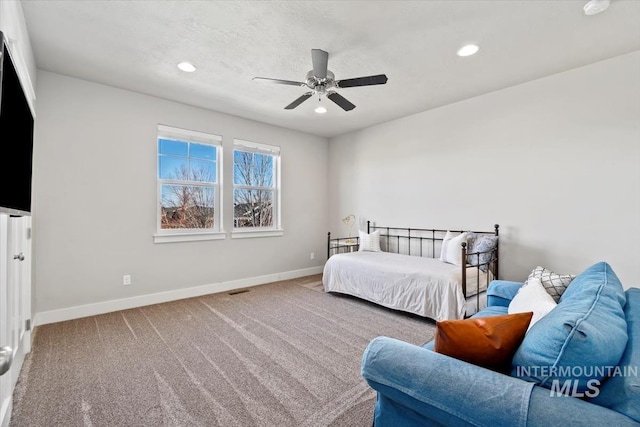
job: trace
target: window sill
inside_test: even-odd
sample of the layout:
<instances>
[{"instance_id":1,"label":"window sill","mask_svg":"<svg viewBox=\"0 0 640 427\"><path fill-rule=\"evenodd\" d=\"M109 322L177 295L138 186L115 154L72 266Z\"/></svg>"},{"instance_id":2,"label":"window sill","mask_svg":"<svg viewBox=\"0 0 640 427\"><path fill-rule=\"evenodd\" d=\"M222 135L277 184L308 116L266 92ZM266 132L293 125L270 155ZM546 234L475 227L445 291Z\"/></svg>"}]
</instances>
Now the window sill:
<instances>
[{"instance_id":1,"label":"window sill","mask_svg":"<svg viewBox=\"0 0 640 427\"><path fill-rule=\"evenodd\" d=\"M231 233L232 239L243 238L273 237L281 236L285 233L283 229L269 229L267 230L236 230Z\"/></svg>"},{"instance_id":2,"label":"window sill","mask_svg":"<svg viewBox=\"0 0 640 427\"><path fill-rule=\"evenodd\" d=\"M181 242L198 241L217 240L221 240L226 239L226 233L222 231L220 232L196 233L156 234L154 236L154 243L166 243Z\"/></svg>"}]
</instances>

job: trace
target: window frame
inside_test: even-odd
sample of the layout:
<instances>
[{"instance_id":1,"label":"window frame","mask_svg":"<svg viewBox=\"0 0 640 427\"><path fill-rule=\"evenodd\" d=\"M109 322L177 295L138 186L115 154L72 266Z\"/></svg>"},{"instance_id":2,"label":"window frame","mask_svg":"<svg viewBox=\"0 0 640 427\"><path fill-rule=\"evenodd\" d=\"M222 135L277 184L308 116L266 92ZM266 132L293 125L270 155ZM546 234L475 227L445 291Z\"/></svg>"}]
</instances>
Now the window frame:
<instances>
[{"instance_id":1,"label":"window frame","mask_svg":"<svg viewBox=\"0 0 640 427\"><path fill-rule=\"evenodd\" d=\"M223 195L224 191L223 180L223 163L222 136L159 124L157 129L156 146L156 185L157 189L156 200L156 232L154 236L154 243L163 243L189 241L214 240L227 238L223 225ZM162 229L162 189L163 185L179 185L212 188L214 192L214 227L205 229L192 228L186 229ZM216 158L215 162L216 170L215 183L186 180L164 179L160 177L160 158L159 145L160 139L165 139L188 143L203 144L213 146L216 151Z\"/></svg>"},{"instance_id":2,"label":"window frame","mask_svg":"<svg viewBox=\"0 0 640 427\"><path fill-rule=\"evenodd\" d=\"M233 211L232 216L232 229L231 238L238 238L269 237L282 236L284 232L281 221L281 213L282 209L281 196L281 147L234 138L233 151L232 194L234 198L236 189L245 189L273 191L272 221L273 225L269 227L250 227L240 228L235 226L235 200L232 207ZM273 162L273 186L271 187L240 185L235 184L235 151L248 152L272 156Z\"/></svg>"}]
</instances>

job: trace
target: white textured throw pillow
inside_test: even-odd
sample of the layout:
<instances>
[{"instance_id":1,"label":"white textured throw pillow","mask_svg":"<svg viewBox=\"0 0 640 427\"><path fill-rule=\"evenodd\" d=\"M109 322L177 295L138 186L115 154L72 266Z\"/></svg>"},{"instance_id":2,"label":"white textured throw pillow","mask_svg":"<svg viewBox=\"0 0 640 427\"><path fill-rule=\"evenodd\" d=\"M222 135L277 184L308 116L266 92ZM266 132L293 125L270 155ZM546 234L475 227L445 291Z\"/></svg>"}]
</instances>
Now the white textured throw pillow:
<instances>
[{"instance_id":1,"label":"white textured throw pillow","mask_svg":"<svg viewBox=\"0 0 640 427\"><path fill-rule=\"evenodd\" d=\"M558 303L559 299L571 282L576 276L569 274L558 274L538 265L528 277L527 282L533 278L536 278L540 280L547 293Z\"/></svg>"},{"instance_id":2,"label":"white textured throw pillow","mask_svg":"<svg viewBox=\"0 0 640 427\"><path fill-rule=\"evenodd\" d=\"M459 235L455 236L448 230L442 242L442 246L440 260L444 262L456 265L462 265L461 242L467 242L467 232L460 233Z\"/></svg>"},{"instance_id":3,"label":"white textured throw pillow","mask_svg":"<svg viewBox=\"0 0 640 427\"><path fill-rule=\"evenodd\" d=\"M369 234L368 234L360 230L359 233L359 251L369 251L376 252L381 251L380 244L380 232L381 231L377 230Z\"/></svg>"},{"instance_id":4,"label":"white textured throw pillow","mask_svg":"<svg viewBox=\"0 0 640 427\"><path fill-rule=\"evenodd\" d=\"M551 297L538 278L529 278L519 290L508 306L508 314L512 314L526 312L534 312L529 325L528 330L537 322L557 306L556 301Z\"/></svg>"}]
</instances>

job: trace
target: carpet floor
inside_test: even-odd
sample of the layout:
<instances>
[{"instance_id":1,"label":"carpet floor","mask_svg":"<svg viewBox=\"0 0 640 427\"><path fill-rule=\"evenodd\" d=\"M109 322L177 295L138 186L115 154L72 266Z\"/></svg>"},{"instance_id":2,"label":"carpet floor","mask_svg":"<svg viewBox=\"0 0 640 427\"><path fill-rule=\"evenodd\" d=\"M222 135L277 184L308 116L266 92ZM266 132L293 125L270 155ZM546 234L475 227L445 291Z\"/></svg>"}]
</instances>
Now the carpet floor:
<instances>
[{"instance_id":1,"label":"carpet floor","mask_svg":"<svg viewBox=\"0 0 640 427\"><path fill-rule=\"evenodd\" d=\"M351 297L324 293L320 274L248 288L238 293L220 293L39 326L34 331L32 351L27 355L16 387L10 427L63 426L99 427L104 426L239 426L317 427L326 426L371 427L375 394L360 375L361 356L370 339L382 335L421 345L433 338L435 323L431 320L391 310Z\"/></svg>"}]
</instances>

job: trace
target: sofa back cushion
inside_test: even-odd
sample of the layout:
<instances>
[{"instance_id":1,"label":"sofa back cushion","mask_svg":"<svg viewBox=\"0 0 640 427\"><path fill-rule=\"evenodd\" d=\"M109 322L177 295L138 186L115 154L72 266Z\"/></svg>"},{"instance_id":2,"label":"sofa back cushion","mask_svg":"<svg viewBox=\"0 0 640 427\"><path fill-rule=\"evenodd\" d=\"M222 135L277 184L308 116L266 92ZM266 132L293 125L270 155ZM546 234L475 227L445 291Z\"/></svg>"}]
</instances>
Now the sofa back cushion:
<instances>
[{"instance_id":1,"label":"sofa back cushion","mask_svg":"<svg viewBox=\"0 0 640 427\"><path fill-rule=\"evenodd\" d=\"M640 358L640 288L631 288L626 291L627 301L624 309L627 322L628 338L628 344L619 363L619 370L615 371L611 377L607 379L599 390L599 394L589 401L624 414L640 423L640 380L639 376Z\"/></svg>"},{"instance_id":2,"label":"sofa back cushion","mask_svg":"<svg viewBox=\"0 0 640 427\"><path fill-rule=\"evenodd\" d=\"M626 299L623 287L610 265L605 262L599 262L588 268L574 279L564 293L557 306L530 329L513 358L511 375L559 391L574 393L593 392L607 375L607 367L617 366L627 345L627 325L623 309Z\"/></svg>"}]
</instances>

